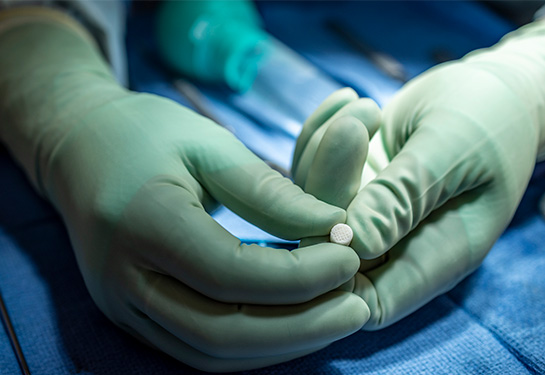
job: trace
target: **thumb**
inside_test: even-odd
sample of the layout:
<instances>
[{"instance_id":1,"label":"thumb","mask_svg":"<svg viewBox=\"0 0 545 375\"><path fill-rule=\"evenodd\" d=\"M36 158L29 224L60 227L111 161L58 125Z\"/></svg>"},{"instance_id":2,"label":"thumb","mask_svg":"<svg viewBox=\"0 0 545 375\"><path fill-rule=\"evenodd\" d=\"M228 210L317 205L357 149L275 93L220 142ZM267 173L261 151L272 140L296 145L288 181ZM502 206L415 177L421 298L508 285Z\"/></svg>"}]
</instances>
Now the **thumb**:
<instances>
[{"instance_id":1,"label":"thumb","mask_svg":"<svg viewBox=\"0 0 545 375\"><path fill-rule=\"evenodd\" d=\"M366 127L356 118L347 116L334 120L324 134L318 146L307 175L304 187L305 191L321 200L337 207L346 208L358 192L361 181L362 172L368 151L369 137ZM327 241L326 236L301 239L300 248L322 242Z\"/></svg>"},{"instance_id":2,"label":"thumb","mask_svg":"<svg viewBox=\"0 0 545 375\"><path fill-rule=\"evenodd\" d=\"M474 189L492 180L492 173L486 166L480 151L486 148L487 137L475 126L452 114L437 113L428 115L415 129L390 162L379 174L360 191L347 210L348 217L347 224L351 226L355 235L351 245L363 259L373 259L382 255L412 230L434 210L452 198L466 191ZM394 149L386 132L383 141L387 150ZM396 128L391 124L386 124L385 128Z\"/></svg>"},{"instance_id":3,"label":"thumb","mask_svg":"<svg viewBox=\"0 0 545 375\"><path fill-rule=\"evenodd\" d=\"M369 137L366 127L356 118L347 116L335 120L325 133L320 143L308 173L304 188L306 192L311 194L329 204L346 209L359 190L363 168L368 152Z\"/></svg>"}]
</instances>

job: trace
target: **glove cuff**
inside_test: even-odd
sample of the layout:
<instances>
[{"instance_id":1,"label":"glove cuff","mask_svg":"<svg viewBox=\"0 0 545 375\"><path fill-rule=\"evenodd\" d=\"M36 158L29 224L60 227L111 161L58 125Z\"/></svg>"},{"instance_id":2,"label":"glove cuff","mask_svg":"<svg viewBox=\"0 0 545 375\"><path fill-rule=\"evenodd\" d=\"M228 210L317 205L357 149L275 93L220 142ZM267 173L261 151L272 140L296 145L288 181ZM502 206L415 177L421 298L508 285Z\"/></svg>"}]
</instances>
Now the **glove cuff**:
<instances>
[{"instance_id":1,"label":"glove cuff","mask_svg":"<svg viewBox=\"0 0 545 375\"><path fill-rule=\"evenodd\" d=\"M486 54L481 50L470 53L464 59L467 63L481 67L500 78L520 99L524 103L536 131L537 141L537 160L545 160L545 20L541 19L524 26L506 35L494 46L486 50Z\"/></svg>"},{"instance_id":2,"label":"glove cuff","mask_svg":"<svg viewBox=\"0 0 545 375\"><path fill-rule=\"evenodd\" d=\"M0 12L0 116L0 140L5 143L12 156L23 168L31 181L41 194L47 195L42 182L48 172L51 157L61 142L87 112L125 91L118 86L91 35L76 21L65 14L56 10L39 7L21 7Z\"/></svg>"},{"instance_id":3,"label":"glove cuff","mask_svg":"<svg viewBox=\"0 0 545 375\"><path fill-rule=\"evenodd\" d=\"M11 8L0 11L0 35L12 29L26 24L41 23L48 23L58 25L70 30L74 33L87 40L90 44L95 44L93 37L89 34L85 28L74 19L63 12L50 8L35 6L24 6L26 7Z\"/></svg>"}]
</instances>

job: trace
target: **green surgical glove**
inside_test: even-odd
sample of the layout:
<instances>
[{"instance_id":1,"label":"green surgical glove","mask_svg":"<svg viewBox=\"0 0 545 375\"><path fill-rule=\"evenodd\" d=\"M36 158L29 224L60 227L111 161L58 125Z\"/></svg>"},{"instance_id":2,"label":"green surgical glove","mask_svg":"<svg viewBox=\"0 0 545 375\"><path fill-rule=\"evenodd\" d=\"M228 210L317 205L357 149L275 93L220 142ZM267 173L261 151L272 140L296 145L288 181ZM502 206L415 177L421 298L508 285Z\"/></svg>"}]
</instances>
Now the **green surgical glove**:
<instances>
[{"instance_id":1,"label":"green surgical glove","mask_svg":"<svg viewBox=\"0 0 545 375\"><path fill-rule=\"evenodd\" d=\"M333 244L322 244L292 251L243 245L207 215L220 202L253 223L276 235L293 239L327 234L337 222L345 222L346 211L318 201L268 167L222 127L171 101L153 95L137 94L123 89L114 80L85 31L60 13L42 9L20 9L0 14L0 23L11 26L0 30L0 136L40 193L54 204L66 224L84 280L95 302L111 320L143 341L192 366L211 371L232 371L266 366L310 353L362 328L370 313L360 296L334 289L354 277L360 261L353 249Z\"/></svg>"},{"instance_id":2,"label":"green surgical glove","mask_svg":"<svg viewBox=\"0 0 545 375\"><path fill-rule=\"evenodd\" d=\"M545 22L536 22L508 35L494 47L474 52L459 61L435 67L406 85L384 109L381 129L370 143L368 160L363 173L363 187L347 208L347 222L355 232L351 245L362 258L362 267L354 280L342 287L363 297L371 310L371 317L364 329L374 330L392 324L448 290L477 268L510 221L526 188L537 158L545 155ZM313 124L298 143L294 159L296 174L307 174L306 181L317 178L318 168L306 162L317 158L316 147L325 133ZM336 203L327 187L309 189L302 183L305 190L330 203ZM342 169L345 164L332 153L327 169ZM346 177L344 184L348 186L357 183L357 175L346 172L337 172ZM351 132L337 137L353 141L357 134ZM359 136L364 150L368 138ZM361 159L361 153L356 153L355 159Z\"/></svg>"},{"instance_id":3,"label":"green surgical glove","mask_svg":"<svg viewBox=\"0 0 545 375\"><path fill-rule=\"evenodd\" d=\"M360 188L363 168L367 158L369 138L376 132L380 124L381 114L380 110L376 103L370 99L364 98L359 98L356 92L348 87L331 94L306 121L297 141L292 166L292 173L295 183L300 186L307 192L330 204L343 208L347 208ZM319 236L301 239L300 248L314 244L321 243L328 240L330 236Z\"/></svg>"}]
</instances>

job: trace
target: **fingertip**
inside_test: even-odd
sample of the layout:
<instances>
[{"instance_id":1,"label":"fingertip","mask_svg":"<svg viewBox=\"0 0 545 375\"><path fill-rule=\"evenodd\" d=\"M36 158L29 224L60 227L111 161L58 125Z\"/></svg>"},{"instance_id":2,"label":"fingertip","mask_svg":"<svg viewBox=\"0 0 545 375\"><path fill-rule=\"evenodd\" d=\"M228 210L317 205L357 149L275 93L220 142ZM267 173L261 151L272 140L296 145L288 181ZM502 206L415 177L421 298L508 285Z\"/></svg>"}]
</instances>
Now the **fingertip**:
<instances>
[{"instance_id":1,"label":"fingertip","mask_svg":"<svg viewBox=\"0 0 545 375\"><path fill-rule=\"evenodd\" d=\"M334 120L342 117L351 116L356 118L364 124L368 131L370 139L374 135L380 126L382 121L382 111L376 102L369 98L359 98L350 102L340 109L332 116L330 120Z\"/></svg>"},{"instance_id":2,"label":"fingertip","mask_svg":"<svg viewBox=\"0 0 545 375\"><path fill-rule=\"evenodd\" d=\"M359 108L358 112L354 114L366 127L370 138L372 138L375 134L379 128L382 120L382 112L380 108L377 103L373 100L369 98L361 98L356 102Z\"/></svg>"},{"instance_id":3,"label":"fingertip","mask_svg":"<svg viewBox=\"0 0 545 375\"><path fill-rule=\"evenodd\" d=\"M320 107L323 106L327 108L334 106L338 103L347 103L358 99L359 97L356 91L352 88L347 86L339 89L335 91L331 94L321 103Z\"/></svg>"},{"instance_id":4,"label":"fingertip","mask_svg":"<svg viewBox=\"0 0 545 375\"><path fill-rule=\"evenodd\" d=\"M370 310L366 302L360 297L355 294L347 292L338 292L346 295L340 307L342 310L342 323L346 331L347 335L354 333L362 329L368 321L371 315Z\"/></svg>"},{"instance_id":5,"label":"fingertip","mask_svg":"<svg viewBox=\"0 0 545 375\"><path fill-rule=\"evenodd\" d=\"M297 141L292 160L292 174L296 175L300 162L301 157L306 148L309 141L316 131L318 129L332 117L339 110L349 103L354 101L359 98L358 94L351 88L345 87L334 92L323 101L320 105L306 120Z\"/></svg>"},{"instance_id":6,"label":"fingertip","mask_svg":"<svg viewBox=\"0 0 545 375\"><path fill-rule=\"evenodd\" d=\"M316 110L308 118L305 122L305 126L312 124L323 124L340 109L345 105L356 100L358 100L359 96L355 91L355 90L349 87L344 87L334 92L325 99Z\"/></svg>"},{"instance_id":7,"label":"fingertip","mask_svg":"<svg viewBox=\"0 0 545 375\"><path fill-rule=\"evenodd\" d=\"M342 267L343 279L346 279L343 281L347 281L351 278L358 272L360 264L360 259L357 253L351 248L347 246L331 243L326 243L328 246L333 247L338 257L343 260Z\"/></svg>"},{"instance_id":8,"label":"fingertip","mask_svg":"<svg viewBox=\"0 0 545 375\"><path fill-rule=\"evenodd\" d=\"M299 240L308 237L329 236L331 229L335 224L346 222L347 216L345 210L319 200L309 194L304 194L311 198L307 205L298 204L298 208L293 210L294 214L300 218L304 218L304 225L302 221L297 222L301 225L294 225L284 226L283 237L289 240Z\"/></svg>"},{"instance_id":9,"label":"fingertip","mask_svg":"<svg viewBox=\"0 0 545 375\"><path fill-rule=\"evenodd\" d=\"M358 323L359 329L363 328L365 324L369 321L371 314L371 313L370 309L368 305L365 301L365 300L361 298L360 297L361 301L360 305L362 306L361 309L361 320L362 324L360 326Z\"/></svg>"},{"instance_id":10,"label":"fingertip","mask_svg":"<svg viewBox=\"0 0 545 375\"><path fill-rule=\"evenodd\" d=\"M360 259L351 247L328 242L321 242L310 246L302 247L292 251L292 253L299 254L310 257L308 259L320 259L325 267L336 265L336 268L340 270L344 280L343 282L349 280L359 269L360 263Z\"/></svg>"},{"instance_id":11,"label":"fingertip","mask_svg":"<svg viewBox=\"0 0 545 375\"><path fill-rule=\"evenodd\" d=\"M317 292L322 293L332 290L347 282L359 271L360 260L357 254L349 247L332 243L325 242L293 250L292 254L298 258L298 263L303 266L298 269L299 275L298 279L307 284L313 295L308 296L315 297Z\"/></svg>"},{"instance_id":12,"label":"fingertip","mask_svg":"<svg viewBox=\"0 0 545 375\"><path fill-rule=\"evenodd\" d=\"M295 183L314 195L327 202L332 203L312 190L312 185L326 187L322 180L341 186L348 180L351 184L355 183L359 186L364 163L368 153L369 137L367 129L359 119L351 114L335 118L313 133L309 140L305 149L299 159L298 167L293 169ZM352 177L354 173L358 176L355 181ZM309 175L314 182L308 183ZM344 207L349 203L345 201L346 205L333 204ZM332 186L330 190L337 189Z\"/></svg>"},{"instance_id":13,"label":"fingertip","mask_svg":"<svg viewBox=\"0 0 545 375\"><path fill-rule=\"evenodd\" d=\"M363 327L364 330L377 330L381 328L382 316L382 311L380 306L376 289L372 282L365 275L358 273L355 278L355 284L353 293L358 296L363 300L364 300L367 308L367 319Z\"/></svg>"},{"instance_id":14,"label":"fingertip","mask_svg":"<svg viewBox=\"0 0 545 375\"><path fill-rule=\"evenodd\" d=\"M369 140L370 138L368 129L360 119L352 115L347 115L334 120L328 128L325 133L321 143L325 140L329 143L326 151L339 152L343 152L349 154L353 152L357 152L362 155L362 156L358 155L360 160L363 157L362 167L367 155Z\"/></svg>"},{"instance_id":15,"label":"fingertip","mask_svg":"<svg viewBox=\"0 0 545 375\"><path fill-rule=\"evenodd\" d=\"M298 248L308 247L322 243L328 242L328 236L318 236L316 237L306 237L302 239L299 243Z\"/></svg>"},{"instance_id":16,"label":"fingertip","mask_svg":"<svg viewBox=\"0 0 545 375\"><path fill-rule=\"evenodd\" d=\"M335 96L338 97L343 97L349 99L357 99L359 96L355 90L351 87L347 86L340 89L339 89L332 94L331 97Z\"/></svg>"},{"instance_id":17,"label":"fingertip","mask_svg":"<svg viewBox=\"0 0 545 375\"><path fill-rule=\"evenodd\" d=\"M345 209L355 197L360 187L363 168L367 155L369 142L367 130L357 118L350 116L338 118L331 123L322 138L311 161L304 183L305 191L328 203Z\"/></svg>"}]
</instances>

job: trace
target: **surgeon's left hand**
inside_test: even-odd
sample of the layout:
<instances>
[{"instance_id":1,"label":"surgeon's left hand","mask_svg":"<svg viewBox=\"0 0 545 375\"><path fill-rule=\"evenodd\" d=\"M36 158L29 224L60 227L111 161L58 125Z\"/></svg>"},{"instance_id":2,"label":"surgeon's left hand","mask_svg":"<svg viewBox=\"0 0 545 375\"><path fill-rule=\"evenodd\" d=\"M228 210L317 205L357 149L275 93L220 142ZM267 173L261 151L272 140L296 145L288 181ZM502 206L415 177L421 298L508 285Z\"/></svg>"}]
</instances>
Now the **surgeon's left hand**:
<instances>
[{"instance_id":1,"label":"surgeon's left hand","mask_svg":"<svg viewBox=\"0 0 545 375\"><path fill-rule=\"evenodd\" d=\"M328 233L332 226L346 219L346 211L315 199L261 161L223 127L170 100L153 95L133 93L117 85L88 33L64 14L40 8L20 8L0 13L0 52L0 137L40 192L55 206L67 227L79 266L89 292L99 307L113 322L143 341L196 368L212 371L235 371L271 365L313 352L361 328L370 314L364 301L352 293L333 290L356 274L360 260L352 249L331 243L290 251L243 244L210 217L209 212L222 203L253 223L280 236L294 239Z\"/></svg>"},{"instance_id":2,"label":"surgeon's left hand","mask_svg":"<svg viewBox=\"0 0 545 375\"><path fill-rule=\"evenodd\" d=\"M325 128L331 127L325 116L323 124L309 122L299 139L294 159L295 180L307 191L327 202L347 208L349 224L355 235L351 245L362 258L362 266L355 279L343 287L363 297L371 309L371 317L363 329L379 329L397 321L437 296L449 290L479 266L490 249L509 223L522 197L537 159L543 157L545 150L545 22L536 22L509 35L495 47L470 54L461 60L434 68L407 84L385 108L380 130L371 144L363 181L368 182L350 201L352 189L340 200L338 186L352 186L358 183L358 173L344 169L353 167L345 153L336 152L359 137L362 146L353 153L355 159L360 160L366 151L367 138L352 130L338 136L337 148L328 146ZM333 170L343 179L331 184L321 170ZM331 106L332 98L320 108L319 112L331 114L340 106ZM331 150L325 158L321 148Z\"/></svg>"}]
</instances>

